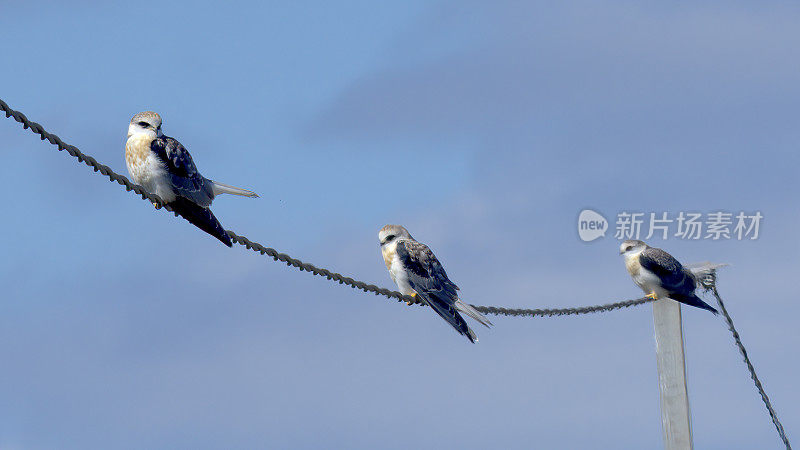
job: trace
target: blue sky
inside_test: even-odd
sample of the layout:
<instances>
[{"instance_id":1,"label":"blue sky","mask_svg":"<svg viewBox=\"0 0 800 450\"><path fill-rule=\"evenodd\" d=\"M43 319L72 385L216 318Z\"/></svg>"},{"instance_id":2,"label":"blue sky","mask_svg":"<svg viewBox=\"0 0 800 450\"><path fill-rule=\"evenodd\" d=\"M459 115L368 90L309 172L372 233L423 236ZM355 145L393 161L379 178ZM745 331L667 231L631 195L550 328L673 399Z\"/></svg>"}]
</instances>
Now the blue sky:
<instances>
[{"instance_id":1,"label":"blue sky","mask_svg":"<svg viewBox=\"0 0 800 450\"><path fill-rule=\"evenodd\" d=\"M800 393L795 389L798 309L791 281L800 269L796 188L800 64L796 56L800 8L790 3L634 2L147 2L110 4L84 2L0 3L3 100L90 155L124 174L123 150L128 121L134 113L151 108L162 114L165 132L182 140L205 176L260 192L260 200L221 196L212 208L226 227L306 261L391 288L375 235L385 223L401 223L435 251L467 301L475 304L526 307L567 307L635 298L641 295L625 272L612 235L587 244L577 239L575 220L587 206L613 219L619 211L760 211L764 216L758 241L651 239L683 261L727 261L719 287L791 439L800 425ZM278 265L240 247L231 250L181 220L160 212L37 139L11 120L0 121L2 199L6 212L0 228L0 360L0 448L658 448L661 436L651 309L644 307L589 317L538 319L493 318L493 330L476 329L481 343L471 346L430 311L387 301ZM722 320L702 311L684 310L688 378L696 448L773 448L780 444Z\"/></svg>"}]
</instances>

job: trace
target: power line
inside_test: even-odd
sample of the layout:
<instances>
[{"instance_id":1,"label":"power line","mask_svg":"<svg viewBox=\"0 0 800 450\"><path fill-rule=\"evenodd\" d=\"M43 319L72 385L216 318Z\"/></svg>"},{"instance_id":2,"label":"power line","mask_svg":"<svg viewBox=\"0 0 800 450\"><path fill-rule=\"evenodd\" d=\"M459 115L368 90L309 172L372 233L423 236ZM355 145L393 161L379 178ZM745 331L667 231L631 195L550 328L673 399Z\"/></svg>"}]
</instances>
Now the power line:
<instances>
[{"instance_id":1,"label":"power line","mask_svg":"<svg viewBox=\"0 0 800 450\"><path fill-rule=\"evenodd\" d=\"M369 292L406 302L410 304L422 304L422 302L414 297L404 295L399 292L390 290L362 282L299 260L238 235L228 229L227 231L232 241L258 253L269 256L274 260L283 262L302 271L306 271L311 273L365 292ZM635 306L652 301L648 296L643 298L602 305L556 309L518 309L498 307L471 305L481 312L492 315L539 317L549 316L580 315L608 311Z\"/></svg>"},{"instance_id":2,"label":"power line","mask_svg":"<svg viewBox=\"0 0 800 450\"><path fill-rule=\"evenodd\" d=\"M107 166L100 163L94 158L81 152L77 147L67 144L56 135L48 132L39 124L31 121L21 112L12 109L0 98L0 108L4 111L7 118L11 117L25 129L29 129L43 140L47 140L61 151L66 151L72 156L109 179L125 187L127 191L133 191L144 199L153 203L156 207L172 211L171 207L157 196L146 191L142 187L131 182L125 176L118 174ZM344 276L299 260L241 236L230 230L226 230L232 241L249 249L296 268L363 291L385 296L412 304L422 304L419 299ZM639 305L654 301L647 297L601 305L555 309L520 309L473 305L479 311L486 314L521 317L545 317L569 315L580 315L610 311ZM783 428L759 379L730 317L716 288L716 275L712 272L707 278L700 281L704 288L713 292L746 365L781 439L788 450L792 450Z\"/></svg>"},{"instance_id":3,"label":"power line","mask_svg":"<svg viewBox=\"0 0 800 450\"><path fill-rule=\"evenodd\" d=\"M153 203L156 207L172 211L172 208L157 196L144 190L141 186L133 183L124 176L117 173L107 166L100 163L94 158L81 152L77 147L66 143L56 135L47 131L40 124L30 121L24 114L9 107L1 98L0 107L5 113L6 117L10 117L27 129L40 136L40 140L46 140L57 147L59 151L63 150L112 181L124 186L127 191L133 191L144 199ZM410 304L422 304L419 299L347 277L335 272L306 263L246 238L226 229L232 241L291 266L365 292L369 292L406 302ZM638 305L651 301L645 298L602 305L556 309L516 309L473 305L480 311L487 314L530 317L545 316L578 315L609 311Z\"/></svg>"},{"instance_id":4,"label":"power line","mask_svg":"<svg viewBox=\"0 0 800 450\"><path fill-rule=\"evenodd\" d=\"M743 358L752 379L757 389L773 423L777 431L787 450L791 450L791 446L786 435L783 427L767 395L751 361L730 316L715 286L710 289L717 301L721 311L733 336L735 344Z\"/></svg>"}]
</instances>

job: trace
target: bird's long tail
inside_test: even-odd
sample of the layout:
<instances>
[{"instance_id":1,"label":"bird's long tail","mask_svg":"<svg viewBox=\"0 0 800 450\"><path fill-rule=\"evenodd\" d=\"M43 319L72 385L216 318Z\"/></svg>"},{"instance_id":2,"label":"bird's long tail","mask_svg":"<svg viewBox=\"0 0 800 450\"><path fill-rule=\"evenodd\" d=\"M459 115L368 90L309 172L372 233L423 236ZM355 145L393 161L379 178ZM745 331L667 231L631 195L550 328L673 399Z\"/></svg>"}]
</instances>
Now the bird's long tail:
<instances>
[{"instance_id":1,"label":"bird's long tail","mask_svg":"<svg viewBox=\"0 0 800 450\"><path fill-rule=\"evenodd\" d=\"M211 181L213 194L216 196L217 195L225 193L229 194L242 196L254 198L258 198L260 196L254 192L240 188L224 184L212 180L208 180Z\"/></svg>"},{"instance_id":2,"label":"bird's long tail","mask_svg":"<svg viewBox=\"0 0 800 450\"><path fill-rule=\"evenodd\" d=\"M174 201L169 203L169 206L182 217L202 230L215 237L229 247L232 247L232 241L227 233L220 223L209 209L198 205L182 197L177 197Z\"/></svg>"},{"instance_id":3,"label":"bird's long tail","mask_svg":"<svg viewBox=\"0 0 800 450\"><path fill-rule=\"evenodd\" d=\"M457 331L468 338L473 343L477 342L478 339L473 331L469 327L466 322L458 313L455 306L441 299L434 294L429 293L423 294L418 292L419 296L441 317L446 321Z\"/></svg>"},{"instance_id":4,"label":"bird's long tail","mask_svg":"<svg viewBox=\"0 0 800 450\"><path fill-rule=\"evenodd\" d=\"M714 308L706 303L695 294L685 295L676 295L672 294L669 298L685 304L703 309L710 311L716 315L718 314L718 311Z\"/></svg>"},{"instance_id":5,"label":"bird's long tail","mask_svg":"<svg viewBox=\"0 0 800 450\"><path fill-rule=\"evenodd\" d=\"M464 302L463 303L460 299L456 301L455 305L458 310L480 323L488 328L493 325L491 321L490 322L488 318L478 311L471 305Z\"/></svg>"}]
</instances>

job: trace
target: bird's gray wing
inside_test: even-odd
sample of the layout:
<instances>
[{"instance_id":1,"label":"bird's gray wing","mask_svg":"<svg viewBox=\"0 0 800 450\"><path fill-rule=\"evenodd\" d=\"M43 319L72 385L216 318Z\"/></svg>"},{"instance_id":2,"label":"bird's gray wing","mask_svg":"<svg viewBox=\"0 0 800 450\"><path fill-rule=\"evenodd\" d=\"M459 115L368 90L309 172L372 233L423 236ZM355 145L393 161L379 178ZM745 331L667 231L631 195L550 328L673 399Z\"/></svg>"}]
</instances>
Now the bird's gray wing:
<instances>
[{"instance_id":1,"label":"bird's gray wing","mask_svg":"<svg viewBox=\"0 0 800 450\"><path fill-rule=\"evenodd\" d=\"M166 166L173 188L177 194L201 206L208 207L213 199L212 184L199 173L187 149L176 139L166 136L162 136L152 140L151 149Z\"/></svg>"},{"instance_id":2,"label":"bird's gray wing","mask_svg":"<svg viewBox=\"0 0 800 450\"><path fill-rule=\"evenodd\" d=\"M432 251L424 244L411 240L403 240L398 242L396 251L401 263L408 269L408 280L415 291L435 292L452 302L456 301L458 287L450 281L444 269Z\"/></svg>"},{"instance_id":3,"label":"bird's gray wing","mask_svg":"<svg viewBox=\"0 0 800 450\"><path fill-rule=\"evenodd\" d=\"M458 312L455 303L458 298L457 293L458 287L450 281L441 265L431 250L425 245L415 241L404 240L397 243L396 253L402 265L407 268L408 282L422 300L455 329L461 334L466 336L473 343L477 341L477 337Z\"/></svg>"},{"instance_id":4,"label":"bird's gray wing","mask_svg":"<svg viewBox=\"0 0 800 450\"><path fill-rule=\"evenodd\" d=\"M664 289L670 292L684 294L689 294L694 292L696 287L696 282L694 277L689 270L685 269L679 261L663 250L656 248L647 248L640 254L639 261L642 267L656 274L661 280L661 284Z\"/></svg>"}]
</instances>

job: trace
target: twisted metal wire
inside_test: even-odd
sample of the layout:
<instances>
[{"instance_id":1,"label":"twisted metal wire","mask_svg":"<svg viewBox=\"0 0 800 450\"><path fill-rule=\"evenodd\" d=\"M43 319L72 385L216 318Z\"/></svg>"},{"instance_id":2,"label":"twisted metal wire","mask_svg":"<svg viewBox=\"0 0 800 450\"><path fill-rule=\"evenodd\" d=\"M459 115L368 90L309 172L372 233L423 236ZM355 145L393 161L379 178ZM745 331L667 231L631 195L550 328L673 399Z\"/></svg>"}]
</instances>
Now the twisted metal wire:
<instances>
[{"instance_id":1,"label":"twisted metal wire","mask_svg":"<svg viewBox=\"0 0 800 450\"><path fill-rule=\"evenodd\" d=\"M48 132L39 124L31 121L21 112L12 109L0 98L0 108L5 112L6 118L10 117L27 129L40 136L40 140L48 140L51 144L56 145L59 151L65 150L79 161L105 176L111 181L123 185L128 192L133 191L142 198L153 203L156 207L172 211L172 208L157 196L144 190L141 186L134 184L124 176L116 173L109 167L100 163L94 158L83 153L74 146L67 144L56 135ZM296 268L363 291L381 295L411 304L423 304L416 298L347 277L299 260L241 236L230 230L226 230L232 241L249 249ZM479 311L485 314L520 317L546 317L572 315L579 315L604 312L641 305L654 300L644 296L643 298L593 306L550 309L521 309L473 305ZM718 303L745 363L782 441L789 450L791 447L782 425L759 379L730 317L716 288L716 275L713 271L707 278L701 281L703 288L712 292Z\"/></svg>"},{"instance_id":2,"label":"twisted metal wire","mask_svg":"<svg viewBox=\"0 0 800 450\"><path fill-rule=\"evenodd\" d=\"M735 343L746 364L747 368L774 425L781 439L787 450L791 450L791 446L785 433L783 426L780 421L762 384L756 373L753 365L749 358L746 350L727 310L715 286L710 289L716 299L722 313L732 334Z\"/></svg>"},{"instance_id":3,"label":"twisted metal wire","mask_svg":"<svg viewBox=\"0 0 800 450\"><path fill-rule=\"evenodd\" d=\"M313 265L291 257L276 250L251 241L244 237L236 234L230 230L226 230L232 241L251 250L270 257L274 260L283 262L302 271L306 271L350 287L405 302L409 304L423 304L419 299L357 280ZM523 317L577 315L609 311L638 305L653 301L652 299L646 297L642 298L603 305L557 309L516 309L499 307L472 305L479 311L486 314Z\"/></svg>"},{"instance_id":4,"label":"twisted metal wire","mask_svg":"<svg viewBox=\"0 0 800 450\"><path fill-rule=\"evenodd\" d=\"M580 315L595 313L606 312L640 305L654 301L651 297L643 297L638 299L622 301L608 304L590 306L555 309L515 309L499 307L473 305L477 310L485 314L519 317L548 317L557 316Z\"/></svg>"},{"instance_id":5,"label":"twisted metal wire","mask_svg":"<svg viewBox=\"0 0 800 450\"><path fill-rule=\"evenodd\" d=\"M94 158L81 152L79 149L74 146L67 144L56 135L48 132L39 124L31 121L22 113L12 109L0 98L0 109L4 110L6 118L10 117L22 125L24 129L29 129L34 133L40 136L40 140L48 140L51 144L56 145L59 151L64 150L79 161L92 168L95 172L99 172L110 180L124 186L128 192L132 191L141 196L142 199L148 200L155 204L157 208L163 207L171 212L173 210L157 196L148 192L142 187L133 183L125 177L116 173L109 167L100 163Z\"/></svg>"},{"instance_id":6,"label":"twisted metal wire","mask_svg":"<svg viewBox=\"0 0 800 450\"><path fill-rule=\"evenodd\" d=\"M251 241L245 237L238 235L230 230L226 230L232 241L258 253L269 256L275 261L283 262L290 266L297 268L301 271L305 271L351 287L365 292L369 292L406 302L410 304L422 304L422 302L414 297L404 295L397 291L393 291L347 277L323 268L319 268L313 265L291 257L272 248L266 247L259 243Z\"/></svg>"},{"instance_id":7,"label":"twisted metal wire","mask_svg":"<svg viewBox=\"0 0 800 450\"><path fill-rule=\"evenodd\" d=\"M59 151L65 150L80 162L84 163L110 180L124 186L127 191L133 191L144 199L153 203L156 207L172 211L171 207L157 196L144 190L141 186L133 183L126 177L115 172L107 166L100 163L93 157L83 153L77 148L64 142L56 135L46 131L40 124L30 121L24 114L9 107L1 98L0 109L4 111L6 118L10 117L27 129L40 136L40 140L46 140L57 147ZM226 230L233 242L296 268L363 291L381 295L411 304L423 304L419 299L344 276L299 260L241 236L230 230ZM544 316L578 315L616 310L646 303L649 299L644 298L603 305L557 309L516 309L486 306L473 306L482 313L509 316L525 316L529 317Z\"/></svg>"}]
</instances>

